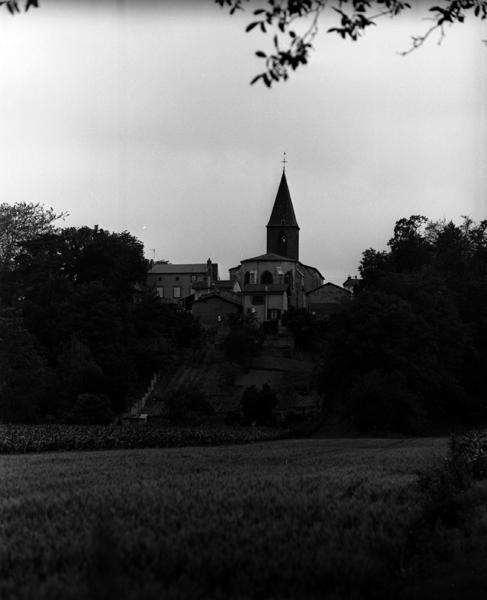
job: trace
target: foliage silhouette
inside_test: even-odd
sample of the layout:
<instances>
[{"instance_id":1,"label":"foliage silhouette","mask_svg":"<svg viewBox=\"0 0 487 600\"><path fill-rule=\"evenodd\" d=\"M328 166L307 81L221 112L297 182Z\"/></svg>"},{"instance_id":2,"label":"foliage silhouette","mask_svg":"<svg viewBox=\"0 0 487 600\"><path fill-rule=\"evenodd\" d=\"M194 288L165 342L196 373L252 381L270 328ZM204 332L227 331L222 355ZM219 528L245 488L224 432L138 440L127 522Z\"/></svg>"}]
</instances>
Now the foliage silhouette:
<instances>
[{"instance_id":1,"label":"foliage silhouette","mask_svg":"<svg viewBox=\"0 0 487 600\"><path fill-rule=\"evenodd\" d=\"M319 31L320 20L324 19L325 12L332 26L326 31L338 34L342 39L357 41L369 27L377 25L381 17L398 18L411 8L413 3L396 0L338 0L331 2L324 0L289 0L285 2L276 2L272 0L263 0L253 4L253 20L246 27L246 32L257 31L266 34L272 35L273 49L269 54L259 49L255 55L265 61L265 70L253 78L251 84L260 81L269 87L276 82L288 80L290 72L308 63L313 46L313 42ZM423 34L412 36L410 48L401 53L405 55L423 45L433 33L438 32L440 43L445 33L445 25L464 22L467 16L482 19L487 18L487 0L446 0L443 6L431 3L426 13L432 23ZM234 14L248 5L249 0L215 0L216 4L229 9L230 14ZM337 18L334 24L333 17Z\"/></svg>"}]
</instances>

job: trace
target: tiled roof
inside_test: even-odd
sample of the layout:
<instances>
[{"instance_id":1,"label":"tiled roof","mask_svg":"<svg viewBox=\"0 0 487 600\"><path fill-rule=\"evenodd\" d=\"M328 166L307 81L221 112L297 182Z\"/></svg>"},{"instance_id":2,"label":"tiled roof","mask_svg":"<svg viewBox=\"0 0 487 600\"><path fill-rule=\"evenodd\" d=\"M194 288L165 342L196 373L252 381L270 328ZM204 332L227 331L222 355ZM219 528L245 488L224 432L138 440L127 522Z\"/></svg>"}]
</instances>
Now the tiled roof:
<instances>
[{"instance_id":1,"label":"tiled roof","mask_svg":"<svg viewBox=\"0 0 487 600\"><path fill-rule=\"evenodd\" d=\"M209 300L213 298L217 298L236 305L241 306L242 302L240 295L227 292L219 292L215 291L204 295L199 298L195 300L193 304L204 302Z\"/></svg>"},{"instance_id":2,"label":"tiled roof","mask_svg":"<svg viewBox=\"0 0 487 600\"><path fill-rule=\"evenodd\" d=\"M293 226L298 227L290 194L286 178L285 173L283 172L278 190L272 211L270 219L267 226Z\"/></svg>"},{"instance_id":3,"label":"tiled roof","mask_svg":"<svg viewBox=\"0 0 487 600\"><path fill-rule=\"evenodd\" d=\"M189 264L177 264L161 263L157 263L149 270L149 274L179 274L188 273L192 274L199 273L207 273L207 263Z\"/></svg>"},{"instance_id":4,"label":"tiled roof","mask_svg":"<svg viewBox=\"0 0 487 600\"><path fill-rule=\"evenodd\" d=\"M240 261L243 263L247 262L262 261L276 261L280 262L284 261L291 262L297 262L296 260L291 258L279 255L272 253L268 253L261 255L251 258Z\"/></svg>"},{"instance_id":5,"label":"tiled roof","mask_svg":"<svg viewBox=\"0 0 487 600\"><path fill-rule=\"evenodd\" d=\"M331 282L326 283L305 293L308 295L322 288L327 287L333 287L337 288L343 292L347 293L345 294L351 294L350 290L347 289Z\"/></svg>"}]
</instances>

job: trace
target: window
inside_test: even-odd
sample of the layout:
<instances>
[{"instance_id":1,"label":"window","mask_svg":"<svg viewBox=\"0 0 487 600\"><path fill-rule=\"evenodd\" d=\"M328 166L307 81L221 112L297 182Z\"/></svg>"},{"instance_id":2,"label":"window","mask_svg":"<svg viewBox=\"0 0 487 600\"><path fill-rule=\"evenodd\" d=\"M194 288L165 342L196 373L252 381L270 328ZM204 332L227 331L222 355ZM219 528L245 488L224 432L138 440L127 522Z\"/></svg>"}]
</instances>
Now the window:
<instances>
[{"instance_id":1,"label":"window","mask_svg":"<svg viewBox=\"0 0 487 600\"><path fill-rule=\"evenodd\" d=\"M157 287L156 290L157 293L160 298L164 298L164 288L162 287Z\"/></svg>"},{"instance_id":2,"label":"window","mask_svg":"<svg viewBox=\"0 0 487 600\"><path fill-rule=\"evenodd\" d=\"M194 274L192 274L191 277L191 282L195 282L197 280L197 276Z\"/></svg>"},{"instance_id":3,"label":"window","mask_svg":"<svg viewBox=\"0 0 487 600\"><path fill-rule=\"evenodd\" d=\"M173 288L173 297L176 298L180 298L181 296L181 288L177 286Z\"/></svg>"},{"instance_id":4,"label":"window","mask_svg":"<svg viewBox=\"0 0 487 600\"><path fill-rule=\"evenodd\" d=\"M250 283L250 273L251 272L247 271L244 276L244 285L246 285Z\"/></svg>"},{"instance_id":5,"label":"window","mask_svg":"<svg viewBox=\"0 0 487 600\"><path fill-rule=\"evenodd\" d=\"M177 281L179 281L179 276L176 276L175 279Z\"/></svg>"},{"instance_id":6,"label":"window","mask_svg":"<svg viewBox=\"0 0 487 600\"><path fill-rule=\"evenodd\" d=\"M281 255L287 256L288 242L287 236L285 232L280 232L278 237L279 243L279 251Z\"/></svg>"},{"instance_id":7,"label":"window","mask_svg":"<svg viewBox=\"0 0 487 600\"><path fill-rule=\"evenodd\" d=\"M263 272L261 276L261 283L264 284L272 284L273 282L273 277L270 271L267 270Z\"/></svg>"},{"instance_id":8,"label":"window","mask_svg":"<svg viewBox=\"0 0 487 600\"><path fill-rule=\"evenodd\" d=\"M264 305L264 297L263 295L260 295L256 296L252 296L252 304L256 306L260 305Z\"/></svg>"},{"instance_id":9,"label":"window","mask_svg":"<svg viewBox=\"0 0 487 600\"><path fill-rule=\"evenodd\" d=\"M250 279L249 283L251 284L255 284L256 283L257 273L256 271L250 271Z\"/></svg>"}]
</instances>

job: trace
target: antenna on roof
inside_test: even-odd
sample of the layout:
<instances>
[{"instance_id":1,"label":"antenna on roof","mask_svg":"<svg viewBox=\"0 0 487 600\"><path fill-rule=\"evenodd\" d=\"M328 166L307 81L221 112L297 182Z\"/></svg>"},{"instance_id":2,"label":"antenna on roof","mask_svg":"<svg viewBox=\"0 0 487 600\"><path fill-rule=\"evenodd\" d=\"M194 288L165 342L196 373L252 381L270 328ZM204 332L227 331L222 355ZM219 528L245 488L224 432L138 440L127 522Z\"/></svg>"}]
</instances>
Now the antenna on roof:
<instances>
[{"instance_id":1,"label":"antenna on roof","mask_svg":"<svg viewBox=\"0 0 487 600\"><path fill-rule=\"evenodd\" d=\"M155 262L156 249L150 249L150 250L153 254L153 261Z\"/></svg>"},{"instance_id":2,"label":"antenna on roof","mask_svg":"<svg viewBox=\"0 0 487 600\"><path fill-rule=\"evenodd\" d=\"M281 161L283 165L283 173L285 173L285 168L288 161L286 159L286 152L284 152L283 155L283 160Z\"/></svg>"}]
</instances>

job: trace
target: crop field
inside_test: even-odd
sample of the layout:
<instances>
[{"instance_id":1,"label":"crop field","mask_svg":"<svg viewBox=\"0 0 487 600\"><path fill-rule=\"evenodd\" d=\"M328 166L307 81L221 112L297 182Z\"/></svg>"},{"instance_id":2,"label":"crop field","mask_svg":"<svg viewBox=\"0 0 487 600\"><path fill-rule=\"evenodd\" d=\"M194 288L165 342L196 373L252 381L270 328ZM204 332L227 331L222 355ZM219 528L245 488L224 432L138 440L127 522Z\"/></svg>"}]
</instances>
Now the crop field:
<instances>
[{"instance_id":1,"label":"crop field","mask_svg":"<svg viewBox=\"0 0 487 600\"><path fill-rule=\"evenodd\" d=\"M407 597L422 597L415 588L419 575L427 581L453 561L473 553L466 536L454 527L433 531L422 543L418 526L424 505L417 483L419 474L447 456L447 439L430 438L411 440L372 439L338 440L282 440L249 445L30 454L0 456L1 496L0 503L0 599L59 599L102 598L106 599L279 598L385 598L400 593ZM487 514L484 510L471 519L481 543L487 539ZM470 561L469 582L472 597L483 585ZM431 548L432 540L439 539L453 549L439 558ZM419 588L430 598L435 582ZM458 593L459 579L451 584ZM454 598L442 590L441 597Z\"/></svg>"}]
</instances>

